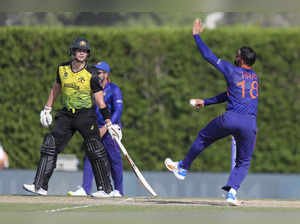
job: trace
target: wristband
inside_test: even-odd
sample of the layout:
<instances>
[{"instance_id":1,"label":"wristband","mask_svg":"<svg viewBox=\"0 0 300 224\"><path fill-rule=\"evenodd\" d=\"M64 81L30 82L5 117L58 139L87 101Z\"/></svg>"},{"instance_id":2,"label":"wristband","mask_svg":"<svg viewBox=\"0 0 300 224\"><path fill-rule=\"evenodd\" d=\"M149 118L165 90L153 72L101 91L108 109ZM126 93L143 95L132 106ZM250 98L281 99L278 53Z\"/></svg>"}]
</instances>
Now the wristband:
<instances>
[{"instance_id":1,"label":"wristband","mask_svg":"<svg viewBox=\"0 0 300 224\"><path fill-rule=\"evenodd\" d=\"M103 108L100 108L100 111L104 119L104 120L109 119L111 118L111 114L107 107Z\"/></svg>"},{"instance_id":2,"label":"wristband","mask_svg":"<svg viewBox=\"0 0 300 224\"><path fill-rule=\"evenodd\" d=\"M52 108L53 107L46 106L43 108L46 110L50 110L51 112Z\"/></svg>"}]
</instances>

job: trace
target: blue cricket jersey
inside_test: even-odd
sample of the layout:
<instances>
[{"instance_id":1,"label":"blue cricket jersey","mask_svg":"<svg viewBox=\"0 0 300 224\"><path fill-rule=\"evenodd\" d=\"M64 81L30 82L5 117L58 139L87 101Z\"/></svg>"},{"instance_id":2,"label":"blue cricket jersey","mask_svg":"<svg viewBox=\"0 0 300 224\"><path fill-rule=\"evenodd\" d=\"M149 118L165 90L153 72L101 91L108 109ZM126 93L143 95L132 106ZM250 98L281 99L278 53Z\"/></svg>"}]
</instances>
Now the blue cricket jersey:
<instances>
[{"instance_id":1,"label":"blue cricket jersey","mask_svg":"<svg viewBox=\"0 0 300 224\"><path fill-rule=\"evenodd\" d=\"M253 70L236 66L229 62L222 60L215 56L202 40L200 35L194 35L194 38L199 50L204 58L211 64L219 70L224 76L227 83L227 94L225 97L224 93L220 94L218 99L214 100L227 100L228 102L226 109L228 111L232 111L241 114L257 115L258 99L259 92L258 90L259 84L259 80L257 75Z\"/></svg>"},{"instance_id":2,"label":"blue cricket jersey","mask_svg":"<svg viewBox=\"0 0 300 224\"><path fill-rule=\"evenodd\" d=\"M206 107L208 105L222 103L228 100L227 92L223 92L225 93L222 93L214 97L206 99L204 99L204 103Z\"/></svg>"},{"instance_id":3,"label":"blue cricket jersey","mask_svg":"<svg viewBox=\"0 0 300 224\"><path fill-rule=\"evenodd\" d=\"M114 124L118 124L121 128L121 117L123 109L123 104L122 95L121 91L119 87L113 83L109 82L104 88L104 100L108 108L111 113L111 122ZM97 119L99 127L101 127L105 125L105 121L98 107L96 105L96 109Z\"/></svg>"}]
</instances>

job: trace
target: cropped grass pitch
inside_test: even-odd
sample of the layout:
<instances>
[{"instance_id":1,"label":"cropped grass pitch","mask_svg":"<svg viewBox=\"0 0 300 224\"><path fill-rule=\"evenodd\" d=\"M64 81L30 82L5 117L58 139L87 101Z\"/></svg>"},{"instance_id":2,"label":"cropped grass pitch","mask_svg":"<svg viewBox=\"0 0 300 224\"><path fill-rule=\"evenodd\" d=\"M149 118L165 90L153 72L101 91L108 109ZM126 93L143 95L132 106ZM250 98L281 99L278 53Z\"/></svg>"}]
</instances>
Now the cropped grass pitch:
<instances>
[{"instance_id":1,"label":"cropped grass pitch","mask_svg":"<svg viewBox=\"0 0 300 224\"><path fill-rule=\"evenodd\" d=\"M21 223L44 224L57 223L70 224L118 223L126 224L131 223L147 224L154 223L186 223L233 224L237 223L250 224L257 224L298 223L300 216L299 210L300 206L300 201L292 200L288 201L278 200L242 200L241 206L237 207L226 206L223 199L186 198L154 198L128 197L109 199L96 199L89 197L65 197L49 196L45 197L35 196L0 196L0 212L2 223L18 224Z\"/></svg>"}]
</instances>

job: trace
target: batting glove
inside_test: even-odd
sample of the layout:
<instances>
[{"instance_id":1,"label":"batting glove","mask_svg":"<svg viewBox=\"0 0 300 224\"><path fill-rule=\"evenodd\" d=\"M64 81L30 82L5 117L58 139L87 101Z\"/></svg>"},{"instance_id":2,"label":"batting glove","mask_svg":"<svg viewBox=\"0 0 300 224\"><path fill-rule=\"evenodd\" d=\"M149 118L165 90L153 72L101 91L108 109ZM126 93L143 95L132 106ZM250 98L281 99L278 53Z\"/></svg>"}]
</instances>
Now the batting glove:
<instances>
[{"instance_id":1,"label":"batting glove","mask_svg":"<svg viewBox=\"0 0 300 224\"><path fill-rule=\"evenodd\" d=\"M41 111L40 116L40 121L43 127L47 128L51 125L52 121L52 116L50 112L51 112L52 108L52 107L45 106L45 108Z\"/></svg>"},{"instance_id":2,"label":"batting glove","mask_svg":"<svg viewBox=\"0 0 300 224\"><path fill-rule=\"evenodd\" d=\"M111 135L112 139L118 139L120 142L122 138L122 133L121 129L118 124L114 124L108 123L110 124L106 124L106 126L110 135Z\"/></svg>"}]
</instances>

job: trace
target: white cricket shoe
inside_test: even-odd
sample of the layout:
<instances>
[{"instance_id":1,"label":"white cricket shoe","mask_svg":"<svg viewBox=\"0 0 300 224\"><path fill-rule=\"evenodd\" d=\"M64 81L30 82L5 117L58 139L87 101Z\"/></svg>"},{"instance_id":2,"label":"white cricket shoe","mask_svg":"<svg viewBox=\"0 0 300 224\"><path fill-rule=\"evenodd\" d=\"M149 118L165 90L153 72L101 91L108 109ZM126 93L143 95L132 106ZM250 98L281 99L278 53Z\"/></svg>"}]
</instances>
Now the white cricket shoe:
<instances>
[{"instance_id":1,"label":"white cricket shoe","mask_svg":"<svg viewBox=\"0 0 300 224\"><path fill-rule=\"evenodd\" d=\"M110 194L105 193L107 192L102 191L99 191L92 193L91 196L99 198L106 198L111 197Z\"/></svg>"},{"instance_id":2,"label":"white cricket shoe","mask_svg":"<svg viewBox=\"0 0 300 224\"><path fill-rule=\"evenodd\" d=\"M114 191L110 192L109 196L112 197L121 197L124 195L120 195L122 194L117 190L112 190Z\"/></svg>"},{"instance_id":3,"label":"white cricket shoe","mask_svg":"<svg viewBox=\"0 0 300 224\"><path fill-rule=\"evenodd\" d=\"M181 167L182 161L176 162L173 161L169 158L167 158L164 163L165 163L165 165L169 171L173 172L176 178L180 180L184 180L186 176L187 172L187 170L182 168Z\"/></svg>"},{"instance_id":4,"label":"white cricket shoe","mask_svg":"<svg viewBox=\"0 0 300 224\"><path fill-rule=\"evenodd\" d=\"M41 188L37 190L35 189L35 185L33 184L29 185L31 184L23 184L23 189L29 192L40 195L45 196L47 195L47 191Z\"/></svg>"},{"instance_id":5,"label":"white cricket shoe","mask_svg":"<svg viewBox=\"0 0 300 224\"><path fill-rule=\"evenodd\" d=\"M226 200L227 204L232 206L236 206L240 205L240 204L237 199L236 194L236 189L235 191L232 187L229 192L228 192L226 196Z\"/></svg>"},{"instance_id":6,"label":"white cricket shoe","mask_svg":"<svg viewBox=\"0 0 300 224\"><path fill-rule=\"evenodd\" d=\"M80 186L79 186L77 190L73 191L69 191L67 194L70 196L87 196L87 194L85 190Z\"/></svg>"}]
</instances>

